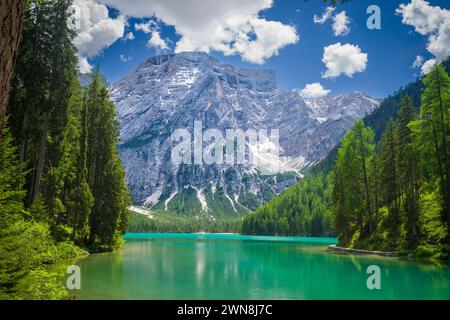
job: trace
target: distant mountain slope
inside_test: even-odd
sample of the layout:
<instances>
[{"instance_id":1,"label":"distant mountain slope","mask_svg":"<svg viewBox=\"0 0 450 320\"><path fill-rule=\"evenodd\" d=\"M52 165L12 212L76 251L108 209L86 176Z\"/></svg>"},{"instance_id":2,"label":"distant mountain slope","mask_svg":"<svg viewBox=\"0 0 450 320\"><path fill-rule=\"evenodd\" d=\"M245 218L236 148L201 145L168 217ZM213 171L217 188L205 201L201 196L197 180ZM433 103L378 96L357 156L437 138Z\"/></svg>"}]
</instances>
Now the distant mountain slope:
<instances>
[{"instance_id":1,"label":"distant mountain slope","mask_svg":"<svg viewBox=\"0 0 450 320\"><path fill-rule=\"evenodd\" d=\"M379 141L389 119L396 119L398 111L399 111L402 99L407 95L412 98L413 105L418 113L421 102L422 91L424 87L421 79L417 79L417 80L401 88L383 100L378 108L368 115L363 119L365 124L373 129L375 133L375 142ZM310 169L313 172L317 172L328 171L332 166L336 158L336 155L339 145L336 145L322 161ZM444 66L448 73L450 73L450 58L447 58L444 62L440 63Z\"/></svg>"},{"instance_id":2,"label":"distant mountain slope","mask_svg":"<svg viewBox=\"0 0 450 320\"><path fill-rule=\"evenodd\" d=\"M303 99L297 91L285 92L278 89L275 74L271 69L237 69L230 65L225 65L205 53L189 52L175 55L165 55L152 58L141 64L135 71L111 87L111 96L117 106L121 132L121 157L127 173L127 182L136 204L151 207L156 210L188 214L219 215L223 214L232 215L242 214L255 209L298 180L304 168L324 158L356 121L370 113L379 106L380 102L360 92L354 92L337 96L314 99ZM279 130L281 153L280 159L266 159L266 154L254 154L263 160L258 166L221 164L203 165L174 165L171 160L171 134L177 129L184 128L193 133L194 121L201 121L203 129L217 129L224 133L228 129L256 129ZM272 167L278 167L272 175L261 175L261 170L274 171Z\"/></svg>"},{"instance_id":3,"label":"distant mountain slope","mask_svg":"<svg viewBox=\"0 0 450 320\"><path fill-rule=\"evenodd\" d=\"M327 175L322 173L310 174L300 181L282 192L279 196L264 204L254 212L244 216L242 228L242 234L272 235L307 236L335 236L331 216L331 184Z\"/></svg>"},{"instance_id":4,"label":"distant mountain slope","mask_svg":"<svg viewBox=\"0 0 450 320\"><path fill-rule=\"evenodd\" d=\"M243 226L243 234L268 234L307 235L323 236L333 234L334 230L331 224L331 205L329 173L333 167L339 145L336 145L332 150L320 163L311 167L304 179L286 189L282 193L253 212L245 216ZM382 102L379 108L364 118L365 124L375 130L375 142L379 142L387 123L391 118L396 119L403 98L407 95L411 97L415 109L419 113L420 101L423 89L422 78L397 91ZM450 61L448 58L443 64L447 71L450 72Z\"/></svg>"}]
</instances>

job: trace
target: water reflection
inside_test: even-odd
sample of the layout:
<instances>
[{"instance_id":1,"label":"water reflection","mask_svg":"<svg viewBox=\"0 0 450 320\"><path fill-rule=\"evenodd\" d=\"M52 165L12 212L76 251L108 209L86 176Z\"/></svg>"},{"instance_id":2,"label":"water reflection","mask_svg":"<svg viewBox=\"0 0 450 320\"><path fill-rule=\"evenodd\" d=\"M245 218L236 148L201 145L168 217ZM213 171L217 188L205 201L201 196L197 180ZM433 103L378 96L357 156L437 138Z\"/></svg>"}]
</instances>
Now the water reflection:
<instances>
[{"instance_id":1,"label":"water reflection","mask_svg":"<svg viewBox=\"0 0 450 320\"><path fill-rule=\"evenodd\" d=\"M134 299L385 299L450 298L450 268L440 268L430 265L419 265L415 263L389 258L351 256L328 253L327 246L292 242L257 241L216 239L177 238L169 239L150 238L152 239L128 239L124 249L121 253L92 256L79 262L82 272L82 290L77 294L79 298ZM366 268L372 264L380 265L382 272L382 290L368 290L366 286Z\"/></svg>"}]
</instances>

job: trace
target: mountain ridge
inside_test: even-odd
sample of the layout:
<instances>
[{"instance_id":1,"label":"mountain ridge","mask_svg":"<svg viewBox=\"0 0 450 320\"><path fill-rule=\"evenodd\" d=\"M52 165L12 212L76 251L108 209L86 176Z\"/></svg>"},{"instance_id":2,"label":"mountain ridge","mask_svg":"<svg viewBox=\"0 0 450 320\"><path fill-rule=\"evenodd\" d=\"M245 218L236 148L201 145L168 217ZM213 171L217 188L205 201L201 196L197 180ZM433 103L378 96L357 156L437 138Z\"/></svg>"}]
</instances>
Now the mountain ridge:
<instances>
[{"instance_id":1,"label":"mountain ridge","mask_svg":"<svg viewBox=\"0 0 450 320\"><path fill-rule=\"evenodd\" d=\"M184 214L204 214L208 216L240 214L253 210L299 179L304 168L324 158L356 120L364 117L379 106L379 101L357 91L341 95L312 99L303 99L297 91L288 92L278 89L275 71L268 69L239 69L200 52L187 52L174 55L157 56L146 60L135 70L111 87L111 97L118 107L121 135L120 152L127 174L127 181L135 203L162 210ZM206 165L202 166L188 165L174 166L170 164L171 135L175 129L185 128L192 133L194 121L201 121L203 129L217 129L222 132L230 129L279 130L281 158L275 164L282 171L266 176L259 173L275 163L267 163L257 167L245 165Z\"/></svg>"}]
</instances>

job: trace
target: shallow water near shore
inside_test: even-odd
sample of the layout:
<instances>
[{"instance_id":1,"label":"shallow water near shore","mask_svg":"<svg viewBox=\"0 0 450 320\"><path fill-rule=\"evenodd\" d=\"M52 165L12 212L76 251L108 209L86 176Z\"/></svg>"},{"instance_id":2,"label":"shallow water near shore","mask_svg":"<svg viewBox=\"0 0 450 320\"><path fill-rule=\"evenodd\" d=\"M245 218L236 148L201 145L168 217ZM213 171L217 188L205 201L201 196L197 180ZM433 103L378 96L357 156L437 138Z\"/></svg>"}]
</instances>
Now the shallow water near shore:
<instances>
[{"instance_id":1,"label":"shallow water near shore","mask_svg":"<svg viewBox=\"0 0 450 320\"><path fill-rule=\"evenodd\" d=\"M81 271L81 290L70 290L71 295L75 295L77 299L450 299L450 268L413 262L397 258L341 254L329 250L328 245L337 243L334 238L324 238L249 236L226 234L126 234L124 248L114 253L93 254L76 262ZM381 290L371 290L367 289L367 268L371 265L378 265L381 271Z\"/></svg>"}]
</instances>

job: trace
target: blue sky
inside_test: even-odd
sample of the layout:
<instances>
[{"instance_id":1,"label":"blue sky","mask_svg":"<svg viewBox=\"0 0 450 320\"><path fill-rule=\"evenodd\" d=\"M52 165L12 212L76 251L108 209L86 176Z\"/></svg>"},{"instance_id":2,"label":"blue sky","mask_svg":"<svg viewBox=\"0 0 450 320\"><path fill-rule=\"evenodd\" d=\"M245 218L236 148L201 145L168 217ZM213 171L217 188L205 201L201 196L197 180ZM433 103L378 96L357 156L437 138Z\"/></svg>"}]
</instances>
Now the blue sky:
<instances>
[{"instance_id":1,"label":"blue sky","mask_svg":"<svg viewBox=\"0 0 450 320\"><path fill-rule=\"evenodd\" d=\"M343 11L350 20L348 34L336 36L333 31L333 18L322 24L314 23L313 19L314 15L321 16L328 6L321 1L311 0L307 2L297 0L274 0L269 9L258 11L258 17L265 20L279 22L284 25L294 27L299 39L296 43L282 46L278 51L278 55L273 55L261 64L246 62L241 54L227 56L217 50L209 53L224 63L229 63L239 67L271 68L276 71L279 87L286 90L297 88L303 88L308 84L318 82L333 95L356 90L362 91L378 98L386 97L403 85L415 80L421 73L421 62L416 69L411 66L419 54L426 61L450 51L449 31L443 25L450 25L446 11L450 9L450 1L446 0L429 1L417 0L417 5L426 6L423 13L430 16L430 21L441 21L441 28L426 26L429 30L420 29L421 17L412 16L410 23L403 23L401 15L395 13L400 4L409 4L412 0L397 1L393 0L357 0L338 6L333 13L334 16ZM177 28L187 28L185 21L183 26L170 25L158 17L153 16L141 17L135 13L126 12L127 8L115 5L115 1L99 1L108 5L110 19L117 19L126 13L123 34L133 33L134 40L125 40L124 36L120 37L94 54L88 55L91 66L98 63L109 84L113 83L126 75L147 58L162 52L173 52L182 35L176 33ZM358 46L362 54L367 54L367 60L363 70L354 72L351 77L344 74L331 78L324 78L323 75L327 68L323 62L324 48L337 43L348 44L354 47ZM160 36L169 47L164 50L148 46L150 34L136 29L136 24L147 23L154 20L151 26L157 30ZM381 30L369 30L365 24L369 16L366 12L368 5L378 5L381 10ZM431 36L441 34L449 38L441 38L438 49L426 49ZM433 14L442 20L432 20ZM432 11L432 7L440 7L441 11L436 10Z\"/></svg>"}]
</instances>

